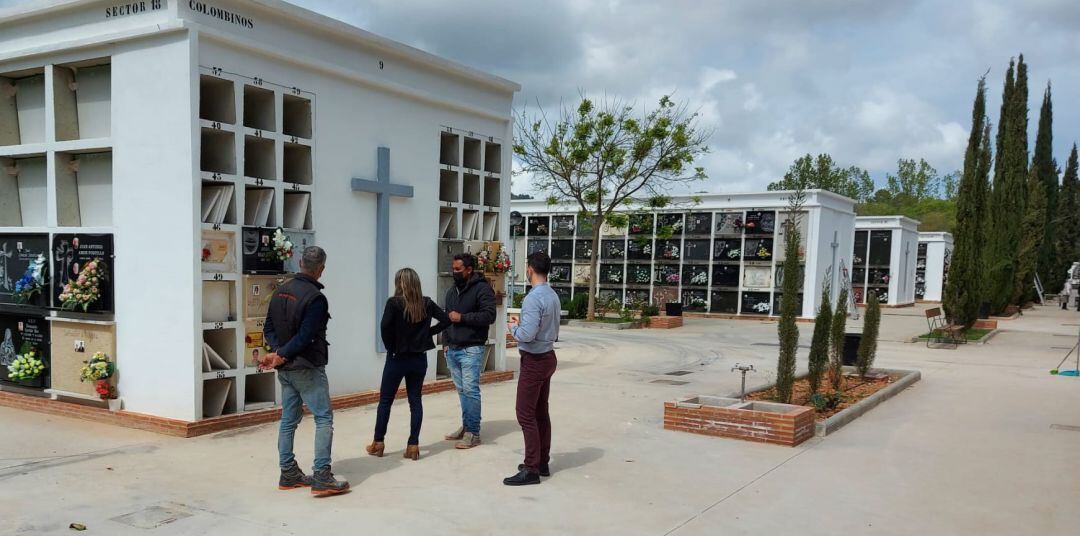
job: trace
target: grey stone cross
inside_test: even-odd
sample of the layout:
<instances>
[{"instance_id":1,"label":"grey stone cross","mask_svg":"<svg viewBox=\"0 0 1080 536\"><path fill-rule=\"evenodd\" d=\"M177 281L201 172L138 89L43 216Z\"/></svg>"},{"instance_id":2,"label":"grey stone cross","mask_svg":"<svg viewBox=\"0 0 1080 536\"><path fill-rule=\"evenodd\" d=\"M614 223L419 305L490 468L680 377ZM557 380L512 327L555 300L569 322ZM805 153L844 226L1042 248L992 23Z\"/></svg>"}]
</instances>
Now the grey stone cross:
<instances>
[{"instance_id":1,"label":"grey stone cross","mask_svg":"<svg viewBox=\"0 0 1080 536\"><path fill-rule=\"evenodd\" d=\"M904 258L903 271L902 270L903 276L901 282L900 295L901 297L906 295L906 285L908 278L908 262L910 254L910 242L905 242Z\"/></svg>"},{"instance_id":2,"label":"grey stone cross","mask_svg":"<svg viewBox=\"0 0 1080 536\"><path fill-rule=\"evenodd\" d=\"M407 198L413 198L413 186L391 184L389 174L389 160L390 150L386 147L379 147L377 151L377 180L351 178L351 190L376 194L377 201L376 220L375 277L376 289L375 312L375 343L377 352L386 352L382 342L379 328L385 303L389 296L389 255L390 223L389 216L391 196Z\"/></svg>"}]
</instances>

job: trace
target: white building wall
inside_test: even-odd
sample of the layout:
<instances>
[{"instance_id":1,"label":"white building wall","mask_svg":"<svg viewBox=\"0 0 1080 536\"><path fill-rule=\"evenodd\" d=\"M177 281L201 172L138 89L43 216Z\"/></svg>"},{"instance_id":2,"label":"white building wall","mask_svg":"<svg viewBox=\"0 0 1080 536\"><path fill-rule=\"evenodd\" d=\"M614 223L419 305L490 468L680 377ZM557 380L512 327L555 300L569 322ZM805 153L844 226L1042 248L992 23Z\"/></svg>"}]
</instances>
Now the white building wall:
<instances>
[{"instance_id":1,"label":"white building wall","mask_svg":"<svg viewBox=\"0 0 1080 536\"><path fill-rule=\"evenodd\" d=\"M919 233L919 242L927 244L927 253L925 275L925 288L924 301L939 302L943 299L945 281L945 270L947 251L950 258L953 247L952 234L932 232L933 233Z\"/></svg>"}]
</instances>

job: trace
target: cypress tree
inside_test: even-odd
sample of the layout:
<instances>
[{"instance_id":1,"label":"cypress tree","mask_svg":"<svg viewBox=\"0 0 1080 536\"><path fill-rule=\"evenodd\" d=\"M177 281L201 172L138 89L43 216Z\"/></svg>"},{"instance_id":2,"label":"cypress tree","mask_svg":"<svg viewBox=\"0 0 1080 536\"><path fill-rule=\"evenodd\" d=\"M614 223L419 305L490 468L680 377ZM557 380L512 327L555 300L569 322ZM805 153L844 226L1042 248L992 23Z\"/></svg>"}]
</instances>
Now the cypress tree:
<instances>
[{"instance_id":1,"label":"cypress tree","mask_svg":"<svg viewBox=\"0 0 1080 536\"><path fill-rule=\"evenodd\" d=\"M1018 266L1012 302L1018 304L1022 304L1037 298L1033 280L1044 236L1043 229L1046 223L1046 208L1047 202L1043 184L1034 167L1029 174L1027 207L1022 222L1023 235L1018 252Z\"/></svg>"},{"instance_id":2,"label":"cypress tree","mask_svg":"<svg viewBox=\"0 0 1080 536\"><path fill-rule=\"evenodd\" d=\"M816 393L821 385L821 380L829 361L829 337L832 318L832 310L830 298L830 289L827 283L823 288L820 307L814 322L814 329L809 353L808 380L811 393Z\"/></svg>"},{"instance_id":3,"label":"cypress tree","mask_svg":"<svg viewBox=\"0 0 1080 536\"><path fill-rule=\"evenodd\" d=\"M785 249L785 261L783 265L783 293L781 297L781 314L778 326L778 335L780 346L777 369L777 400L783 403L790 403L795 381L799 332L796 321L798 304L798 290L800 279L798 258L800 237L797 225L798 212L792 210L790 218L785 222L787 235Z\"/></svg>"},{"instance_id":4,"label":"cypress tree","mask_svg":"<svg viewBox=\"0 0 1080 536\"><path fill-rule=\"evenodd\" d=\"M842 289L837 299L837 303L833 313L833 317L830 329L830 354L829 373L831 385L837 393L841 390L843 377L842 372L843 350L845 336L848 301L848 289Z\"/></svg>"},{"instance_id":5,"label":"cypress tree","mask_svg":"<svg viewBox=\"0 0 1080 536\"><path fill-rule=\"evenodd\" d=\"M1060 288L1053 274L1055 254L1055 236L1056 226L1054 220L1057 211L1058 195L1058 169L1052 153L1052 114L1051 87L1048 81L1041 107L1038 128L1031 165L1032 171L1041 184L1045 201L1044 221L1040 224L1043 232L1036 265L1036 269L1040 279L1047 291L1056 293Z\"/></svg>"},{"instance_id":6,"label":"cypress tree","mask_svg":"<svg viewBox=\"0 0 1080 536\"><path fill-rule=\"evenodd\" d=\"M957 197L957 223L952 260L943 298L943 306L948 317L953 323L969 326L977 319L979 306L982 299L982 257L985 234L982 221L987 188L984 165L984 159L988 159L988 127L985 115L985 77L979 80L976 97L973 105L971 129L964 160L963 171Z\"/></svg>"},{"instance_id":7,"label":"cypress tree","mask_svg":"<svg viewBox=\"0 0 1080 536\"><path fill-rule=\"evenodd\" d=\"M871 292L869 296L866 313L864 320L862 335L858 349L856 366L860 377L865 378L873 364L876 354L881 314L879 302L876 292Z\"/></svg>"},{"instance_id":8,"label":"cypress tree","mask_svg":"<svg viewBox=\"0 0 1080 536\"><path fill-rule=\"evenodd\" d=\"M1067 270L1071 267L1072 262L1080 261L1080 181L1078 177L1079 167L1077 146L1074 142L1068 159L1062 181L1058 207L1057 216L1054 221L1056 226L1057 263L1055 263L1054 276L1059 288L1064 281Z\"/></svg>"}]
</instances>

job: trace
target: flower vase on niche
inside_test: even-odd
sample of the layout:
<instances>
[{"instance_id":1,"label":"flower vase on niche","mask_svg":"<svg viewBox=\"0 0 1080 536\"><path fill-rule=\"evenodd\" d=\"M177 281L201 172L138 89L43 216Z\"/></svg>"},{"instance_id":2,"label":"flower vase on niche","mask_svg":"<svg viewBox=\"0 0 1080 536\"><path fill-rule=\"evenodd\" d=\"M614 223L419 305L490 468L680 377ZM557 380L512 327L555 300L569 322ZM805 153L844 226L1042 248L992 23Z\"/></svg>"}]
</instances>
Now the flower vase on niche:
<instances>
[{"instance_id":1,"label":"flower vase on niche","mask_svg":"<svg viewBox=\"0 0 1080 536\"><path fill-rule=\"evenodd\" d=\"M279 274L284 272L284 262L293 255L292 242L282 229L244 227L242 231L241 239L242 255L242 266L243 272L251 274Z\"/></svg>"}]
</instances>

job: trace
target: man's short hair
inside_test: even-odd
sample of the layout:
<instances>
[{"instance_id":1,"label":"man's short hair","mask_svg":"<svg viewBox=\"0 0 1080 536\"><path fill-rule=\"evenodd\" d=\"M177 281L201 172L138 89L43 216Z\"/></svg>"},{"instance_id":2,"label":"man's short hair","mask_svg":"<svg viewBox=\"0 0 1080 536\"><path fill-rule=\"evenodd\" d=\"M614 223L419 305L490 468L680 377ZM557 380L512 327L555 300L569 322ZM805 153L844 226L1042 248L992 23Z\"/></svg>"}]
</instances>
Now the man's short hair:
<instances>
[{"instance_id":1,"label":"man's short hair","mask_svg":"<svg viewBox=\"0 0 1080 536\"><path fill-rule=\"evenodd\" d=\"M300 262L301 269L306 272L314 272L325 266L327 256L325 251L321 247L315 246L309 246L304 249Z\"/></svg>"},{"instance_id":2,"label":"man's short hair","mask_svg":"<svg viewBox=\"0 0 1080 536\"><path fill-rule=\"evenodd\" d=\"M527 262L528 266L536 273L543 276L547 276L550 270L551 260L547 253L542 251L538 251L528 255Z\"/></svg>"},{"instance_id":3,"label":"man's short hair","mask_svg":"<svg viewBox=\"0 0 1080 536\"><path fill-rule=\"evenodd\" d=\"M461 253L454 255L453 260L462 262L465 268L475 268L476 262L475 256L470 253Z\"/></svg>"}]
</instances>

